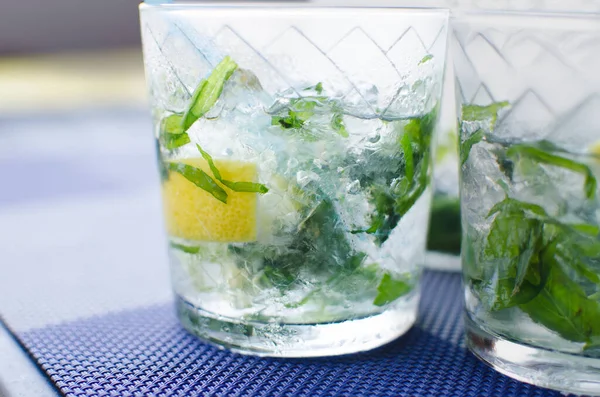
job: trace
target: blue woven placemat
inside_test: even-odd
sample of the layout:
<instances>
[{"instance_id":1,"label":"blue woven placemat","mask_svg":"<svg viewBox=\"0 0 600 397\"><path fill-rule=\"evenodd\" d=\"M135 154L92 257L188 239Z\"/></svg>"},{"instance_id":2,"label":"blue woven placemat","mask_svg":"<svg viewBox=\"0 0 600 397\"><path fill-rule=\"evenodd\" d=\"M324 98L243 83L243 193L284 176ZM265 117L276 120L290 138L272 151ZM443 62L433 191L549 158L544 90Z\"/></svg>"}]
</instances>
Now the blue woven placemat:
<instances>
[{"instance_id":1,"label":"blue woven placemat","mask_svg":"<svg viewBox=\"0 0 600 397\"><path fill-rule=\"evenodd\" d=\"M17 333L17 337L61 392L68 396L366 396L561 396L559 394L518 382L496 372L479 362L463 347L462 295L459 274L427 271L423 278L423 295L418 322L412 330L394 342L373 351L349 356L315 359L271 359L248 357L224 351L203 343L183 330L176 319L172 305L165 304L67 322Z\"/></svg>"}]
</instances>

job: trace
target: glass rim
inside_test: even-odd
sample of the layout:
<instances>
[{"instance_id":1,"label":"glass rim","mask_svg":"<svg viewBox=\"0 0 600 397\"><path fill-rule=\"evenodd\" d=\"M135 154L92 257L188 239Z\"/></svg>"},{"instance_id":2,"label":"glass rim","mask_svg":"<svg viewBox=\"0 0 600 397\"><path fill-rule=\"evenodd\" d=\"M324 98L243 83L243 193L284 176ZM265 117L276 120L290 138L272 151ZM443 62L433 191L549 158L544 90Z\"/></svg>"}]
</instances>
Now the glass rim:
<instances>
[{"instance_id":1,"label":"glass rim","mask_svg":"<svg viewBox=\"0 0 600 397\"><path fill-rule=\"evenodd\" d=\"M587 20L600 20L600 11L587 11L565 10L553 10L533 9L519 10L513 9L509 10L505 9L491 9L473 8L461 9L459 8L451 12L451 18L455 20L466 17L501 17L526 18L537 17L546 19L562 19L569 18Z\"/></svg>"},{"instance_id":2,"label":"glass rim","mask_svg":"<svg viewBox=\"0 0 600 397\"><path fill-rule=\"evenodd\" d=\"M372 6L366 5L362 6L328 5L317 5L313 3L307 3L303 6L301 2L286 3L276 2L232 2L224 3L218 2L184 1L174 1L176 2L160 3L156 4L144 2L140 3L139 7L140 11L154 9L166 12L171 11L179 11L192 8L219 11L235 11L244 10L251 11L286 12L294 11L319 13L324 12L336 12L341 10L348 11L387 11L403 13L415 13L438 14L442 16L450 16L451 10L445 7L422 7L400 6Z\"/></svg>"}]
</instances>

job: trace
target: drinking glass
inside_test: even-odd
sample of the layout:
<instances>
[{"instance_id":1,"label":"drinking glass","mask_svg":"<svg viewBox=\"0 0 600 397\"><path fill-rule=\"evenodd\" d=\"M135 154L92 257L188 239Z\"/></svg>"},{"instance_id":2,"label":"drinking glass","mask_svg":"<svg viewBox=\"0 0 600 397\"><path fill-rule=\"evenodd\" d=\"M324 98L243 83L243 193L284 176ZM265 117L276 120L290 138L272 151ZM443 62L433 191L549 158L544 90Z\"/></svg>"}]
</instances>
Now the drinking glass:
<instances>
[{"instance_id":1,"label":"drinking glass","mask_svg":"<svg viewBox=\"0 0 600 397\"><path fill-rule=\"evenodd\" d=\"M446 47L448 11L377 8L339 8L220 6L178 3L140 6L144 57L151 102L169 248L171 273L178 315L185 328L202 339L236 351L258 355L298 357L344 354L374 348L405 333L415 320L419 294L419 264L424 253L430 204L431 145L441 93Z\"/></svg>"},{"instance_id":2,"label":"drinking glass","mask_svg":"<svg viewBox=\"0 0 600 397\"><path fill-rule=\"evenodd\" d=\"M548 9L547 5L536 10L522 11L461 10L453 21L452 47L460 125L461 205L463 232L462 257L465 288L467 343L474 354L501 372L526 382L574 393L600 394L600 207L598 183L600 172L600 14Z\"/></svg>"}]
</instances>

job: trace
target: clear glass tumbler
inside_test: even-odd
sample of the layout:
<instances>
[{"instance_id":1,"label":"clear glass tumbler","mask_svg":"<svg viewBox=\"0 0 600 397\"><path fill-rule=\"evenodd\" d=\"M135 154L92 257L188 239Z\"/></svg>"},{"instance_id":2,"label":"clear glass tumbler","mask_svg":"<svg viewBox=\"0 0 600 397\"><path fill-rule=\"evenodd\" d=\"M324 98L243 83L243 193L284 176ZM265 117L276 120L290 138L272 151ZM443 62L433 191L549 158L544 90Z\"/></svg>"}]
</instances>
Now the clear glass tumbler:
<instances>
[{"instance_id":1,"label":"clear glass tumbler","mask_svg":"<svg viewBox=\"0 0 600 397\"><path fill-rule=\"evenodd\" d=\"M191 332L208 341L247 354L294 357L344 354L378 347L406 332L415 320L418 298L419 263L424 253L430 200L431 144L442 87L447 35L448 12L392 9L227 7L175 3L168 5L140 6L145 64L152 105L173 283L180 321Z\"/></svg>"},{"instance_id":2,"label":"clear glass tumbler","mask_svg":"<svg viewBox=\"0 0 600 397\"><path fill-rule=\"evenodd\" d=\"M453 22L453 53L460 124L461 200L463 232L462 257L465 286L467 339L470 350L500 372L529 383L575 393L600 394L600 207L598 183L600 170L600 15L591 13L539 12L481 12L460 13Z\"/></svg>"}]
</instances>

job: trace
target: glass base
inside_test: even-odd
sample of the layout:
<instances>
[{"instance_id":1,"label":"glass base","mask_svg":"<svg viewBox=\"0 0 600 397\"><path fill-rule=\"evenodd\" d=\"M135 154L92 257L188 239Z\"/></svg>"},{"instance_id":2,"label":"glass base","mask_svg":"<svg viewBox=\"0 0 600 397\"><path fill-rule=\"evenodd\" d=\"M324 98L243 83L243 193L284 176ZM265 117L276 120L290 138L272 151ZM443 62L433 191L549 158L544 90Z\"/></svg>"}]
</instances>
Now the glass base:
<instances>
[{"instance_id":1,"label":"glass base","mask_svg":"<svg viewBox=\"0 0 600 397\"><path fill-rule=\"evenodd\" d=\"M416 319L418 300L415 296L379 314L368 317L333 323L313 324L286 324L249 321L241 323L237 320L218 316L195 306L180 297L176 297L176 305L178 316L183 326L191 333L220 348L225 348L238 353L260 356L283 357L315 357L341 355L365 351L381 346L397 338L410 329Z\"/></svg>"},{"instance_id":2,"label":"glass base","mask_svg":"<svg viewBox=\"0 0 600 397\"><path fill-rule=\"evenodd\" d=\"M600 395L600 359L581 356L544 349L516 343L492 334L480 328L467 314L465 320L467 345L476 356L493 368L503 374L523 382L568 393L591 395Z\"/></svg>"}]
</instances>

